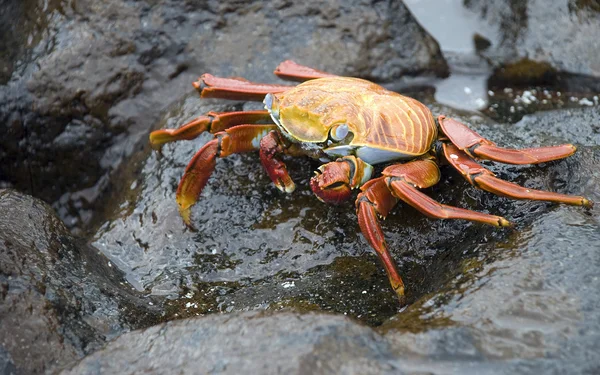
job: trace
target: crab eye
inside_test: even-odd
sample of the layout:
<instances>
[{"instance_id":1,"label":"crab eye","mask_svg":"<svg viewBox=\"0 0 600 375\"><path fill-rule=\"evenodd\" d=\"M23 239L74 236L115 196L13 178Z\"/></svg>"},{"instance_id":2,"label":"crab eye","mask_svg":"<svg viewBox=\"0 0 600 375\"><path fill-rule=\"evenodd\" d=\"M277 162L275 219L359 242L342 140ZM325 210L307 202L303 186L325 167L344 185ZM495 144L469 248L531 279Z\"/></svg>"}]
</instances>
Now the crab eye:
<instances>
[{"instance_id":1,"label":"crab eye","mask_svg":"<svg viewBox=\"0 0 600 375\"><path fill-rule=\"evenodd\" d=\"M273 94L269 93L265 96L265 98L263 102L265 106L265 109L269 111L270 113L275 114L278 116L279 112L279 101Z\"/></svg>"},{"instance_id":2,"label":"crab eye","mask_svg":"<svg viewBox=\"0 0 600 375\"><path fill-rule=\"evenodd\" d=\"M330 138L336 141L340 141L346 138L349 132L349 130L348 125L344 123L345 124L339 124L332 127L330 131Z\"/></svg>"},{"instance_id":3,"label":"crab eye","mask_svg":"<svg viewBox=\"0 0 600 375\"><path fill-rule=\"evenodd\" d=\"M264 102L263 100L264 106L264 107L270 114L275 123L278 124L279 122L279 101L273 94L269 93L265 96Z\"/></svg>"},{"instance_id":4,"label":"crab eye","mask_svg":"<svg viewBox=\"0 0 600 375\"><path fill-rule=\"evenodd\" d=\"M272 108L273 100L273 95L269 93L265 96L265 98L263 102L265 105L265 109L269 110Z\"/></svg>"}]
</instances>

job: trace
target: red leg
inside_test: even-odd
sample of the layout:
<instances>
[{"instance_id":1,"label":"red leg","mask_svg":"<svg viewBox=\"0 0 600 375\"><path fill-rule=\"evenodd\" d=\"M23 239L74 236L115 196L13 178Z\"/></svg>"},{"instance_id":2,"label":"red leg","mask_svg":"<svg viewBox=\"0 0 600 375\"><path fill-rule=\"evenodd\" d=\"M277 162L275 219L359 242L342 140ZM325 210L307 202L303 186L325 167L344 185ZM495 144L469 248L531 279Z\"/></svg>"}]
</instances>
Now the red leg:
<instances>
[{"instance_id":1,"label":"red leg","mask_svg":"<svg viewBox=\"0 0 600 375\"><path fill-rule=\"evenodd\" d=\"M359 187L371 178L373 167L360 159L353 156L347 156L336 160L338 161L328 163L321 166L310 181L311 188L315 195L323 202L334 204L338 204L343 202L350 198L352 190Z\"/></svg>"},{"instance_id":2,"label":"red leg","mask_svg":"<svg viewBox=\"0 0 600 375\"><path fill-rule=\"evenodd\" d=\"M215 138L203 146L194 156L189 163L179 184L176 195L176 200L179 206L180 213L185 223L191 227L190 209L197 201L202 191L215 168L216 164L216 157L225 157L234 153L242 153L257 150L261 139L272 130L276 129L276 125L239 125L215 134Z\"/></svg>"},{"instance_id":3,"label":"red leg","mask_svg":"<svg viewBox=\"0 0 600 375\"><path fill-rule=\"evenodd\" d=\"M444 154L449 163L456 169L466 178L468 182L477 187L497 195L518 199L540 200L587 207L593 207L593 202L581 196L573 196L532 189L528 189L501 179L495 177L493 173L477 163L466 154L455 146L450 144L443 144Z\"/></svg>"},{"instance_id":4,"label":"red leg","mask_svg":"<svg viewBox=\"0 0 600 375\"><path fill-rule=\"evenodd\" d=\"M575 146L568 144L556 146L525 149L517 150L498 147L492 142L484 138L461 123L455 120L443 116L439 116L438 121L443 131L454 145L472 157L502 162L509 164L535 164L564 158L572 155L576 150Z\"/></svg>"},{"instance_id":5,"label":"red leg","mask_svg":"<svg viewBox=\"0 0 600 375\"><path fill-rule=\"evenodd\" d=\"M379 220L378 215L385 217L397 202L397 198L393 197L386 185L383 177L371 180L361 187L362 193L359 194L356 202L358 221L362 232L367 241L376 252L383 264L388 276L389 281L393 289L396 293L402 305L405 305L404 288L404 284L397 270L395 263L388 250Z\"/></svg>"},{"instance_id":6,"label":"red leg","mask_svg":"<svg viewBox=\"0 0 600 375\"><path fill-rule=\"evenodd\" d=\"M211 112L204 116L200 116L176 129L162 129L154 131L150 134L150 142L153 148L159 148L166 143L181 140L190 140L195 138L205 131L209 131L213 134L227 129L235 125L246 124L271 123L270 114L266 111L240 111L236 112L225 112L221 113Z\"/></svg>"},{"instance_id":7,"label":"red leg","mask_svg":"<svg viewBox=\"0 0 600 375\"><path fill-rule=\"evenodd\" d=\"M432 160L417 160L404 164L392 165L384 170L382 174L386 177L385 181L394 196L402 200L429 217L440 219L461 219L484 223L496 226L511 226L510 222L501 217L445 205L437 202L416 189L419 188L426 188L432 186L438 182L440 177L440 172L436 163Z\"/></svg>"},{"instance_id":8,"label":"red leg","mask_svg":"<svg viewBox=\"0 0 600 375\"><path fill-rule=\"evenodd\" d=\"M286 60L278 65L274 72L274 74L283 79L291 80L296 81L304 81L312 79L328 77L335 77L335 75L331 74L298 64L291 60Z\"/></svg>"},{"instance_id":9,"label":"red leg","mask_svg":"<svg viewBox=\"0 0 600 375\"><path fill-rule=\"evenodd\" d=\"M267 93L279 93L288 90L294 86L272 84L254 83L242 78L226 78L216 77L209 74L203 74L199 80L193 83L193 86L199 91L202 98L220 98L236 100L245 100L262 101Z\"/></svg>"},{"instance_id":10,"label":"red leg","mask_svg":"<svg viewBox=\"0 0 600 375\"><path fill-rule=\"evenodd\" d=\"M430 217L442 219L464 219L499 226L510 226L509 222L501 217L458 208L441 204L417 190L417 188L427 188L437 183L441 175L435 161L427 159L413 161L403 164L397 164L386 168L383 172L383 177L371 180L361 187L362 193L358 195L357 205L359 225L363 234L371 246L376 250L386 269L392 286L403 299L404 286L391 258L379 222L378 215L385 217L400 199L409 204L421 212Z\"/></svg>"}]
</instances>

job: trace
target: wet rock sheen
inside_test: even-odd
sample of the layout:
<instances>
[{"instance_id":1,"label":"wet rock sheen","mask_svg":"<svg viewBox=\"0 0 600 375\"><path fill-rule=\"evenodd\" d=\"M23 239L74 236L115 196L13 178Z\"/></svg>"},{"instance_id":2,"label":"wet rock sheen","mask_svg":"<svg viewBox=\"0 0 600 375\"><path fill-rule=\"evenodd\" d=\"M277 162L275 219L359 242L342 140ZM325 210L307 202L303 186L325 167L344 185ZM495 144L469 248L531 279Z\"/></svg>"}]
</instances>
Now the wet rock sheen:
<instances>
[{"instance_id":1,"label":"wet rock sheen","mask_svg":"<svg viewBox=\"0 0 600 375\"><path fill-rule=\"evenodd\" d=\"M105 340L128 330L146 326L157 321L158 314L139 295L124 283L121 275L104 256L71 235L49 206L39 200L12 190L0 190L0 367L7 375L13 372L33 374L46 372L68 363L101 347Z\"/></svg>"}]
</instances>

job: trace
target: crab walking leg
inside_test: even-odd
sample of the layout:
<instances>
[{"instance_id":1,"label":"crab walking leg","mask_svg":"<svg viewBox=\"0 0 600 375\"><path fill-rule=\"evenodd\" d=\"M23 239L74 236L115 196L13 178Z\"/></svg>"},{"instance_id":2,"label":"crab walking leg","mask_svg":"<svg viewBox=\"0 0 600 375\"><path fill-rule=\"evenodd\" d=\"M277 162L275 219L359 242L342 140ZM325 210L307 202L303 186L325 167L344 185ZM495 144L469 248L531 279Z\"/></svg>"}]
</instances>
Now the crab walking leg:
<instances>
[{"instance_id":1,"label":"crab walking leg","mask_svg":"<svg viewBox=\"0 0 600 375\"><path fill-rule=\"evenodd\" d=\"M282 192L291 193L295 190L295 184L289 175L286 165L278 158L278 155L286 153L287 154L292 154L296 146L288 143L283 139L278 131L274 130L270 132L260 140L260 156L261 162L275 186Z\"/></svg>"},{"instance_id":2,"label":"crab walking leg","mask_svg":"<svg viewBox=\"0 0 600 375\"><path fill-rule=\"evenodd\" d=\"M274 125L256 125L246 124L236 126L215 134L215 138L204 145L194 156L189 163L179 184L176 195L176 200L178 204L180 213L186 225L191 226L190 208L196 203L202 191L215 168L217 157L225 157L235 153L240 153L258 150L260 139L277 127Z\"/></svg>"},{"instance_id":3,"label":"crab walking leg","mask_svg":"<svg viewBox=\"0 0 600 375\"><path fill-rule=\"evenodd\" d=\"M323 165L319 167L314 176L310 181L310 185L313 192L322 202L333 204L339 204L350 198L352 190L359 187L371 178L373 167L360 159L353 156L346 156L335 161Z\"/></svg>"},{"instance_id":4,"label":"crab walking leg","mask_svg":"<svg viewBox=\"0 0 600 375\"><path fill-rule=\"evenodd\" d=\"M385 218L389 212L396 204L398 200L391 194L386 185L383 177L368 181L361 188L362 192L358 196L356 202L357 213L359 226L362 233L370 245L376 252L384 266L391 286L396 293L402 305L405 304L404 290L405 290L404 284L399 274L395 263L387 247L382 229L379 220L378 215Z\"/></svg>"},{"instance_id":5,"label":"crab walking leg","mask_svg":"<svg viewBox=\"0 0 600 375\"><path fill-rule=\"evenodd\" d=\"M385 177L386 184L394 196L407 203L430 218L445 219L463 219L503 227L511 226L509 221L501 217L445 205L436 201L416 189L428 188L432 186L438 182L440 178L440 172L436 163L432 160L417 160L403 164L397 164L386 168L382 173Z\"/></svg>"},{"instance_id":6,"label":"crab walking leg","mask_svg":"<svg viewBox=\"0 0 600 375\"><path fill-rule=\"evenodd\" d=\"M312 79L328 77L334 77L335 75L331 74L306 66L301 65L291 60L286 60L279 64L277 68L275 69L274 74L283 79L295 81L300 81L300 82Z\"/></svg>"},{"instance_id":7,"label":"crab walking leg","mask_svg":"<svg viewBox=\"0 0 600 375\"><path fill-rule=\"evenodd\" d=\"M159 148L166 143L181 140L190 140L195 138L205 131L209 131L214 134L214 133L225 130L235 125L246 124L271 123L272 121L268 112L263 110L257 111L248 111L226 112L219 113L215 112L210 112L206 115L198 117L176 129L162 129L154 131L150 134L150 142L153 148Z\"/></svg>"},{"instance_id":8,"label":"crab walking leg","mask_svg":"<svg viewBox=\"0 0 600 375\"><path fill-rule=\"evenodd\" d=\"M443 150L444 154L449 163L465 177L466 180L474 186L497 195L518 199L540 200L587 207L589 208L593 207L593 202L583 197L567 195L545 191L525 188L518 185L495 177L493 173L476 162L464 152L460 150L454 145L448 144L443 144Z\"/></svg>"},{"instance_id":9,"label":"crab walking leg","mask_svg":"<svg viewBox=\"0 0 600 375\"><path fill-rule=\"evenodd\" d=\"M243 100L262 101L267 93L280 93L288 90L295 86L272 84L255 83L241 78L224 78L218 77L208 74L204 74L192 85L199 91L201 98L219 98L235 100Z\"/></svg>"},{"instance_id":10,"label":"crab walking leg","mask_svg":"<svg viewBox=\"0 0 600 375\"><path fill-rule=\"evenodd\" d=\"M492 142L484 138L463 124L455 120L442 116L438 116L438 122L443 131L453 144L468 155L472 157L496 161L509 164L536 164L564 158L572 155L576 151L576 147L570 144L555 146L524 149L509 149L498 147Z\"/></svg>"}]
</instances>

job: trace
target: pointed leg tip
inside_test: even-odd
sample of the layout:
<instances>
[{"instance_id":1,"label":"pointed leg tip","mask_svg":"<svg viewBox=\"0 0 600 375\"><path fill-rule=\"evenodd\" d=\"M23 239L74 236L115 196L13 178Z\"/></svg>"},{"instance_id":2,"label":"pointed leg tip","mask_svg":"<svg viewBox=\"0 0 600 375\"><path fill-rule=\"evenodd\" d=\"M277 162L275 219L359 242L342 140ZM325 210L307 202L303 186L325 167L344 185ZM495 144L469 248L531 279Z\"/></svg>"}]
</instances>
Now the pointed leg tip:
<instances>
[{"instance_id":1,"label":"pointed leg tip","mask_svg":"<svg viewBox=\"0 0 600 375\"><path fill-rule=\"evenodd\" d=\"M407 301L406 297L404 293L405 292L404 287L405 286L401 286L395 289L394 289L396 293L399 303L401 307L405 307L407 305Z\"/></svg>"},{"instance_id":2,"label":"pointed leg tip","mask_svg":"<svg viewBox=\"0 0 600 375\"><path fill-rule=\"evenodd\" d=\"M514 227L514 224L511 222L501 217L500 217L498 221L498 225L501 227L507 227L509 228Z\"/></svg>"},{"instance_id":3,"label":"pointed leg tip","mask_svg":"<svg viewBox=\"0 0 600 375\"><path fill-rule=\"evenodd\" d=\"M586 208L591 209L594 207L594 202L585 198L583 198L582 201L582 206Z\"/></svg>"},{"instance_id":4,"label":"pointed leg tip","mask_svg":"<svg viewBox=\"0 0 600 375\"><path fill-rule=\"evenodd\" d=\"M151 141L150 143L152 150L156 151L160 153L162 151L163 143L156 143Z\"/></svg>"},{"instance_id":5,"label":"pointed leg tip","mask_svg":"<svg viewBox=\"0 0 600 375\"><path fill-rule=\"evenodd\" d=\"M292 181L284 181L280 179L275 185L277 189L284 193L291 193L295 191L296 187L295 183Z\"/></svg>"},{"instance_id":6,"label":"pointed leg tip","mask_svg":"<svg viewBox=\"0 0 600 375\"><path fill-rule=\"evenodd\" d=\"M191 201L190 200L186 200L184 196L179 196L179 194L176 198L180 215L185 224L188 228L193 229L191 222L191 207L193 207L196 202L195 200Z\"/></svg>"},{"instance_id":7,"label":"pointed leg tip","mask_svg":"<svg viewBox=\"0 0 600 375\"><path fill-rule=\"evenodd\" d=\"M164 130L157 130L159 131L154 131L150 133L149 138L149 142L153 150L160 150L163 144L167 142L165 139Z\"/></svg>"},{"instance_id":8,"label":"pointed leg tip","mask_svg":"<svg viewBox=\"0 0 600 375\"><path fill-rule=\"evenodd\" d=\"M571 156L576 153L577 149L577 148L575 145L571 144L567 144L563 146L567 149L568 149L567 154L563 157L567 157Z\"/></svg>"},{"instance_id":9,"label":"pointed leg tip","mask_svg":"<svg viewBox=\"0 0 600 375\"><path fill-rule=\"evenodd\" d=\"M197 231L196 227L192 224L191 219L191 211L188 207L188 209L180 209L180 214L186 226L189 230L193 232L197 232Z\"/></svg>"},{"instance_id":10,"label":"pointed leg tip","mask_svg":"<svg viewBox=\"0 0 600 375\"><path fill-rule=\"evenodd\" d=\"M189 207L185 208L182 208L180 205L179 210L180 215L186 226L190 227L191 225L191 210Z\"/></svg>"},{"instance_id":11,"label":"pointed leg tip","mask_svg":"<svg viewBox=\"0 0 600 375\"><path fill-rule=\"evenodd\" d=\"M285 186L283 191L286 193L293 193L295 191L296 187L295 183L292 182L292 183Z\"/></svg>"},{"instance_id":12,"label":"pointed leg tip","mask_svg":"<svg viewBox=\"0 0 600 375\"><path fill-rule=\"evenodd\" d=\"M205 76L202 76L196 81L192 83L192 86L197 90L201 91L203 87L204 83L203 78Z\"/></svg>"}]
</instances>

